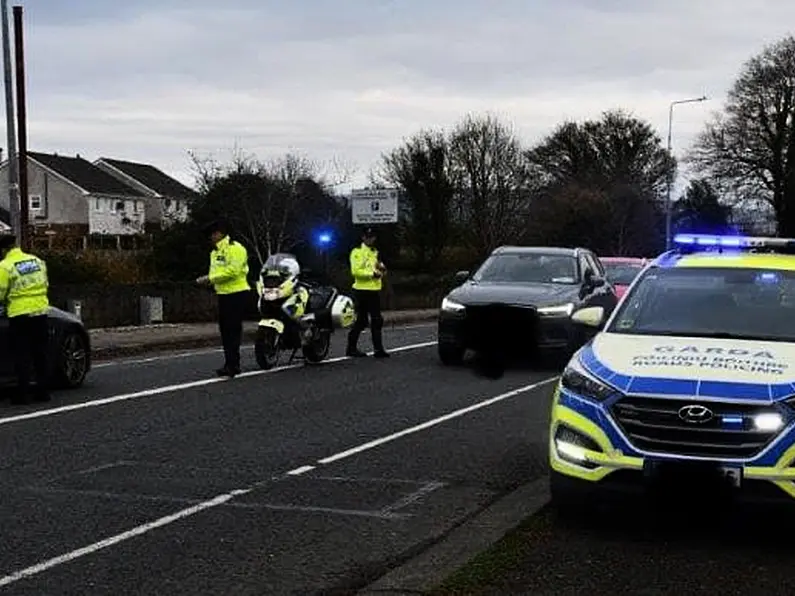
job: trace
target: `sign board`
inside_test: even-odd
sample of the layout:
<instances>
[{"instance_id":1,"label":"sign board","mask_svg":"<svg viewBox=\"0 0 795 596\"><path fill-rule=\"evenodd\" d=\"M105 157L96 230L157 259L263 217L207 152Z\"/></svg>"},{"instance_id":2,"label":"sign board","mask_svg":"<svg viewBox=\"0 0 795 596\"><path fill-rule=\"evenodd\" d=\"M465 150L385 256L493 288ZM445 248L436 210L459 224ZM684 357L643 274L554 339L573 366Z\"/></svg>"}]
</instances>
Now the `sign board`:
<instances>
[{"instance_id":1,"label":"sign board","mask_svg":"<svg viewBox=\"0 0 795 596\"><path fill-rule=\"evenodd\" d=\"M358 225L390 224L398 222L398 203L399 191L395 189L354 189L351 193L351 207L353 224Z\"/></svg>"}]
</instances>

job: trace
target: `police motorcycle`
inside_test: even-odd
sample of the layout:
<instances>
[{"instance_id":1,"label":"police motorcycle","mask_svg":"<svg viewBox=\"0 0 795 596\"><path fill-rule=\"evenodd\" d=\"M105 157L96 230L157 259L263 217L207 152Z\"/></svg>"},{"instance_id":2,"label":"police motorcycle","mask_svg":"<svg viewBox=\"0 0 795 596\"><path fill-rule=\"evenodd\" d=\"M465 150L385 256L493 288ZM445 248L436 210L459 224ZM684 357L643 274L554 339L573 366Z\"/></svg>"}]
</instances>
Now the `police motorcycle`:
<instances>
[{"instance_id":1,"label":"police motorcycle","mask_svg":"<svg viewBox=\"0 0 795 596\"><path fill-rule=\"evenodd\" d=\"M292 363L300 349L306 363L322 362L329 354L332 333L336 330L350 327L355 322L355 312L353 299L342 294L334 287L316 284L300 278L301 269L296 257L288 253L278 253L270 256L263 265L256 285L258 296L258 309L260 316L255 342L255 358L261 369L269 369L276 366L283 351L290 350L291 354L288 363Z\"/></svg>"}]
</instances>

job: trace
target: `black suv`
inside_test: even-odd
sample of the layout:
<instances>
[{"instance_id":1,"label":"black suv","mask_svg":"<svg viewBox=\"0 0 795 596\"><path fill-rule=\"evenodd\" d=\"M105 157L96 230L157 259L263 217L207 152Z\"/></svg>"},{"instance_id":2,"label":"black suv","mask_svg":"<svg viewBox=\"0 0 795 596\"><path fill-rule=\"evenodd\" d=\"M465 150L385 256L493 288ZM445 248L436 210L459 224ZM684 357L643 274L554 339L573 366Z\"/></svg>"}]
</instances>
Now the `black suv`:
<instances>
[{"instance_id":1,"label":"black suv","mask_svg":"<svg viewBox=\"0 0 795 596\"><path fill-rule=\"evenodd\" d=\"M482 351L498 345L501 352L514 353L518 351L532 353L538 350L556 350L575 351L589 339L589 332L571 322L571 313L585 307L601 305L609 316L618 302L613 287L607 282L604 267L591 250L580 248L526 247L504 246L494 250L476 272L460 271L456 276L457 286L442 301L438 323L438 350L442 363L450 365L461 363L467 349Z\"/></svg>"}]
</instances>

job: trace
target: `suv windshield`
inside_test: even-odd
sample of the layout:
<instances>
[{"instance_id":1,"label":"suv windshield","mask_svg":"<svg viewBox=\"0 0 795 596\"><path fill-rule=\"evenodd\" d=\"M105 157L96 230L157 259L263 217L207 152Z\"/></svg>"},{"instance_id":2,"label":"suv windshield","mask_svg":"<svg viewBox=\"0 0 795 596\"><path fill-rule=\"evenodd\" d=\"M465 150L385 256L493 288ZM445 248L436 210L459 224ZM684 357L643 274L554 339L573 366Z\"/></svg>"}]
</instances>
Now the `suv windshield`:
<instances>
[{"instance_id":1,"label":"suv windshield","mask_svg":"<svg viewBox=\"0 0 795 596\"><path fill-rule=\"evenodd\" d=\"M483 282L532 283L576 284L578 279L576 259L572 256L536 253L512 254L508 253L490 256L473 276L473 280Z\"/></svg>"},{"instance_id":2,"label":"suv windshield","mask_svg":"<svg viewBox=\"0 0 795 596\"><path fill-rule=\"evenodd\" d=\"M613 284L626 285L630 285L635 278L643 270L643 265L631 263L617 263L603 262L607 279Z\"/></svg>"},{"instance_id":3,"label":"suv windshield","mask_svg":"<svg viewBox=\"0 0 795 596\"><path fill-rule=\"evenodd\" d=\"M795 342L795 272L742 268L656 268L648 271L622 303L607 331L614 333L649 335L672 335Z\"/></svg>"}]
</instances>

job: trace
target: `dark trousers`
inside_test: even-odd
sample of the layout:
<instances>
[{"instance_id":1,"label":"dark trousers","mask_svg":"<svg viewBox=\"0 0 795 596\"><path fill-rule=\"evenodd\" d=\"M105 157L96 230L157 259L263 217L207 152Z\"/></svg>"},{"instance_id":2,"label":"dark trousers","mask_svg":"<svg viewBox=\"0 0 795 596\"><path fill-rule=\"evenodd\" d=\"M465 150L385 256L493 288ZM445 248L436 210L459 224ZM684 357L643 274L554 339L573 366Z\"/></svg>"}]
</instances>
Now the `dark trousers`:
<instances>
[{"instance_id":1,"label":"dark trousers","mask_svg":"<svg viewBox=\"0 0 795 596\"><path fill-rule=\"evenodd\" d=\"M13 359L20 392L23 397L29 393L31 381L31 371L33 371L36 384L36 393L40 395L47 395L49 378L48 356L48 343L49 337L47 316L23 316L9 318L9 330L10 348Z\"/></svg>"},{"instance_id":2,"label":"dark trousers","mask_svg":"<svg viewBox=\"0 0 795 596\"><path fill-rule=\"evenodd\" d=\"M383 316L381 312L380 292L371 290L354 290L354 297L355 301L357 318L348 335L348 350L356 349L361 332L368 326L368 318L370 325L374 351L384 351L382 334L383 322Z\"/></svg>"},{"instance_id":3,"label":"dark trousers","mask_svg":"<svg viewBox=\"0 0 795 596\"><path fill-rule=\"evenodd\" d=\"M243 323L249 304L250 291L243 291L230 294L218 295L218 308L219 326L225 358L225 367L231 370L240 370L240 349L243 332Z\"/></svg>"}]
</instances>

